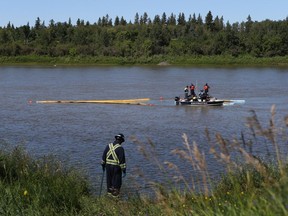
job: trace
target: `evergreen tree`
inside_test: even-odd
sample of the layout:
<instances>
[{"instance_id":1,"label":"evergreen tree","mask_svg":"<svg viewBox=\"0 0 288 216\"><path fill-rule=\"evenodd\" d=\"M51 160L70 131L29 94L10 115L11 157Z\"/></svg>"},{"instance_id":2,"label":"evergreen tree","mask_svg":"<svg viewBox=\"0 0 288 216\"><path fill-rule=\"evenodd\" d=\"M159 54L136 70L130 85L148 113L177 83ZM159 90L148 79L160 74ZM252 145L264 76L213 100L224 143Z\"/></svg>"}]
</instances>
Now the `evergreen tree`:
<instances>
[{"instance_id":1,"label":"evergreen tree","mask_svg":"<svg viewBox=\"0 0 288 216\"><path fill-rule=\"evenodd\" d=\"M154 25L159 24L161 24L161 21L159 15L156 15L154 18L153 23Z\"/></svg>"},{"instance_id":2,"label":"evergreen tree","mask_svg":"<svg viewBox=\"0 0 288 216\"><path fill-rule=\"evenodd\" d=\"M139 24L139 15L140 14L136 13L134 21L134 24L137 25Z\"/></svg>"},{"instance_id":3,"label":"evergreen tree","mask_svg":"<svg viewBox=\"0 0 288 216\"><path fill-rule=\"evenodd\" d=\"M41 22L39 17L37 17L37 20L35 22L35 27L34 25L35 30L39 30L41 27Z\"/></svg>"},{"instance_id":4,"label":"evergreen tree","mask_svg":"<svg viewBox=\"0 0 288 216\"><path fill-rule=\"evenodd\" d=\"M68 21L68 26L71 27L72 27L72 22L70 17Z\"/></svg>"},{"instance_id":5,"label":"evergreen tree","mask_svg":"<svg viewBox=\"0 0 288 216\"><path fill-rule=\"evenodd\" d=\"M120 25L124 26L128 23L127 22L124 18L123 15L120 20Z\"/></svg>"},{"instance_id":6,"label":"evergreen tree","mask_svg":"<svg viewBox=\"0 0 288 216\"><path fill-rule=\"evenodd\" d=\"M120 24L120 20L118 16L117 15L114 22L114 26L118 26Z\"/></svg>"},{"instance_id":7,"label":"evergreen tree","mask_svg":"<svg viewBox=\"0 0 288 216\"><path fill-rule=\"evenodd\" d=\"M143 18L143 24L147 24L148 22L148 14L145 12L144 11Z\"/></svg>"},{"instance_id":8,"label":"evergreen tree","mask_svg":"<svg viewBox=\"0 0 288 216\"><path fill-rule=\"evenodd\" d=\"M203 25L203 20L200 14L199 14L197 18L197 24L199 25Z\"/></svg>"},{"instance_id":9,"label":"evergreen tree","mask_svg":"<svg viewBox=\"0 0 288 216\"><path fill-rule=\"evenodd\" d=\"M172 13L168 19L167 22L168 25L176 25L176 19L174 14Z\"/></svg>"},{"instance_id":10,"label":"evergreen tree","mask_svg":"<svg viewBox=\"0 0 288 216\"><path fill-rule=\"evenodd\" d=\"M204 23L200 14L196 17L195 12L186 22L184 13L179 13L177 20L173 12L168 18L164 12L161 17L156 14L152 22L146 12L140 17L137 12L135 16L134 23L126 21L122 15L121 19L116 15L113 27L112 20L108 14L98 19L98 22L92 25L88 22L78 19L75 26L72 25L70 17L68 22L56 22L52 19L47 26L37 17L34 27L30 27L29 23L25 25L15 28L13 24L9 22L6 27L0 28L0 56L11 56L36 54L37 55L64 56L74 56L78 55L97 56L148 57L155 55L216 55L229 54L236 57L241 54L248 54L257 57L268 56L266 57L283 56L288 54L288 18L281 21L276 21L266 20L259 22L253 22L249 14L246 22L224 23L224 18L216 16L214 20L210 10L205 18Z\"/></svg>"},{"instance_id":11,"label":"evergreen tree","mask_svg":"<svg viewBox=\"0 0 288 216\"><path fill-rule=\"evenodd\" d=\"M253 22L250 15L247 17L247 20L245 24L245 29L247 33L249 33L252 27Z\"/></svg>"},{"instance_id":12,"label":"evergreen tree","mask_svg":"<svg viewBox=\"0 0 288 216\"><path fill-rule=\"evenodd\" d=\"M28 22L27 25L23 26L22 30L23 28L22 32L23 30L25 40L23 41L25 41L24 44L28 44L30 33L30 27Z\"/></svg>"},{"instance_id":13,"label":"evergreen tree","mask_svg":"<svg viewBox=\"0 0 288 216\"><path fill-rule=\"evenodd\" d=\"M212 11L209 11L205 19L205 23L206 27L208 30L213 31L214 29L213 16L211 12Z\"/></svg>"},{"instance_id":14,"label":"evergreen tree","mask_svg":"<svg viewBox=\"0 0 288 216\"><path fill-rule=\"evenodd\" d=\"M166 25L167 23L167 17L165 11L162 15L161 22L162 25Z\"/></svg>"},{"instance_id":15,"label":"evergreen tree","mask_svg":"<svg viewBox=\"0 0 288 216\"><path fill-rule=\"evenodd\" d=\"M178 16L178 20L177 18L178 25L183 26L186 24L185 16L184 13L180 13Z\"/></svg>"},{"instance_id":16,"label":"evergreen tree","mask_svg":"<svg viewBox=\"0 0 288 216\"><path fill-rule=\"evenodd\" d=\"M102 26L102 21L100 17L99 18L97 24L98 26ZM78 18L77 22L77 26L80 26L80 20Z\"/></svg>"},{"instance_id":17,"label":"evergreen tree","mask_svg":"<svg viewBox=\"0 0 288 216\"><path fill-rule=\"evenodd\" d=\"M76 25L79 26L81 25L81 22L79 18L78 18L76 22ZM100 18L99 17L99 19L100 19ZM98 22L99 22L99 21L98 20Z\"/></svg>"},{"instance_id":18,"label":"evergreen tree","mask_svg":"<svg viewBox=\"0 0 288 216\"><path fill-rule=\"evenodd\" d=\"M214 29L215 31L219 31L223 30L224 26L223 20L224 20L222 16L219 20L219 18L217 15L214 21Z\"/></svg>"}]
</instances>

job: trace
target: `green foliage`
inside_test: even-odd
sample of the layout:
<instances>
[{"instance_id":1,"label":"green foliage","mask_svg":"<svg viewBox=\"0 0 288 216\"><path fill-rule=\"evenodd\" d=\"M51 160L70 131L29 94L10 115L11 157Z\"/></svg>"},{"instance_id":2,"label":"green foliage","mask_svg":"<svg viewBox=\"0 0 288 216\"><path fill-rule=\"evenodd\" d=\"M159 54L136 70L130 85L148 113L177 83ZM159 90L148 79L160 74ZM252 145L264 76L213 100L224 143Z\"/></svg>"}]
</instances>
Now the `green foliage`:
<instances>
[{"instance_id":1,"label":"green foliage","mask_svg":"<svg viewBox=\"0 0 288 216\"><path fill-rule=\"evenodd\" d=\"M68 52L70 53L69 55L60 57L53 57L45 55L41 56L36 55L18 56L0 56L0 64L5 65L5 64L9 65L13 64L14 65L24 65L22 64L29 65L39 64L46 65L53 65L57 66L62 65L153 65L158 64L162 62L166 62L173 65L184 65L207 66L243 66L248 66L246 65L255 66L287 66L288 62L288 56L268 57L259 58L246 55L242 56L234 57L230 55L205 56L193 55L182 55L178 56L166 55L153 55L143 56L139 53L138 57L131 57L123 55L122 57L108 56L89 56L75 55L75 49L71 48ZM142 50L147 50L151 49L152 42L147 40L144 44L139 44ZM172 42L171 45L172 47L179 42ZM183 41L179 43L183 46ZM179 51L177 48L173 52Z\"/></svg>"},{"instance_id":2,"label":"green foliage","mask_svg":"<svg viewBox=\"0 0 288 216\"><path fill-rule=\"evenodd\" d=\"M0 151L0 189L1 193L0 202L0 214L5 215L52 215L64 213L78 213L81 209L81 198L89 194L87 181L78 173L74 170L65 170L59 161L52 157L45 157L38 160L34 160L20 147L16 147L9 151Z\"/></svg>"},{"instance_id":3,"label":"green foliage","mask_svg":"<svg viewBox=\"0 0 288 216\"><path fill-rule=\"evenodd\" d=\"M0 27L0 57L27 56L34 56L65 57L69 56L110 57L127 57L136 62L139 57L144 58L161 55L174 57L183 56L187 57L200 56L224 56L229 55L234 57L249 56L258 58L269 57L287 56L288 52L288 20L276 21L267 20L259 22L253 22L249 15L246 22L238 23L224 23L224 18L216 16L214 20L211 10L205 17L205 22L200 15L198 17L194 14L187 19L184 13L180 13L177 17L173 14L167 16L164 12L162 16L156 15L152 21L145 12L142 16L137 13L133 24L128 22L123 18L116 17L113 25L112 19L107 15L100 18L97 23L91 24L79 19L76 25L72 25L70 20L67 22L55 22L51 20L48 26L45 26L38 17L35 22L34 26L27 25L16 27L9 23L6 27Z\"/></svg>"}]
</instances>

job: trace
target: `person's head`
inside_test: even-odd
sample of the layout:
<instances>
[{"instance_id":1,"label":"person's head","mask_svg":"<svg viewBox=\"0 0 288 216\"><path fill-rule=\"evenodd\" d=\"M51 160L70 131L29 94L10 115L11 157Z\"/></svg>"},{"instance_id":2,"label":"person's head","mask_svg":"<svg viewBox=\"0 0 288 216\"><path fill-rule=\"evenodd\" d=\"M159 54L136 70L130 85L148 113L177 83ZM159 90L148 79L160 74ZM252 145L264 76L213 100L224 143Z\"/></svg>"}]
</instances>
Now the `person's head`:
<instances>
[{"instance_id":1,"label":"person's head","mask_svg":"<svg viewBox=\"0 0 288 216\"><path fill-rule=\"evenodd\" d=\"M121 133L120 133L116 135L115 138L115 139L119 141L120 143L125 142L125 138L123 134Z\"/></svg>"}]
</instances>

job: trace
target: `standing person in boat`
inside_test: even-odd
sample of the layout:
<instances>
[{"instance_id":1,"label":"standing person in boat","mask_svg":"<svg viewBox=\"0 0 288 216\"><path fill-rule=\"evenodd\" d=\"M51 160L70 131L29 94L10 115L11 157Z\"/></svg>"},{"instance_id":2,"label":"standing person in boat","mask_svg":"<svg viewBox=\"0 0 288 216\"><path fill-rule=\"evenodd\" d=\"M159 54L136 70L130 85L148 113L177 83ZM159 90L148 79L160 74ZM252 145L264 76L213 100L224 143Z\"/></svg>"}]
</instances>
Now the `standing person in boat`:
<instances>
[{"instance_id":1,"label":"standing person in boat","mask_svg":"<svg viewBox=\"0 0 288 216\"><path fill-rule=\"evenodd\" d=\"M184 89L184 98L187 99L188 99L189 92L189 88L187 85Z\"/></svg>"},{"instance_id":2,"label":"standing person in boat","mask_svg":"<svg viewBox=\"0 0 288 216\"><path fill-rule=\"evenodd\" d=\"M121 145L125 140L124 135L120 133L120 134L116 135L115 138L114 142L107 145L103 153L102 158L102 163L101 163L103 171L103 172L107 171L106 172L107 190L108 194L112 194L114 196L118 196L120 192L120 190L122 183L122 177L126 177L126 166L125 153L124 149Z\"/></svg>"},{"instance_id":3,"label":"standing person in boat","mask_svg":"<svg viewBox=\"0 0 288 216\"><path fill-rule=\"evenodd\" d=\"M192 98L196 96L195 91L195 87L193 83L191 83L190 88L190 94L192 97Z\"/></svg>"},{"instance_id":4,"label":"standing person in boat","mask_svg":"<svg viewBox=\"0 0 288 216\"><path fill-rule=\"evenodd\" d=\"M208 93L210 86L206 83L204 86L204 93L208 94Z\"/></svg>"}]
</instances>

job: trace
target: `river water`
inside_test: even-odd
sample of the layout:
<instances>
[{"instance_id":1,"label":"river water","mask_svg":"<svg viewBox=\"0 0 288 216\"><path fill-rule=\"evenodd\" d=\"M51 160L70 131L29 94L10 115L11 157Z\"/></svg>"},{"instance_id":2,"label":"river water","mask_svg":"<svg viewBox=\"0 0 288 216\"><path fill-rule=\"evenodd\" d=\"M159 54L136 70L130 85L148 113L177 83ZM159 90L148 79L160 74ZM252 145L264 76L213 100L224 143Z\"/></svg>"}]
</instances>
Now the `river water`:
<instances>
[{"instance_id":1,"label":"river water","mask_svg":"<svg viewBox=\"0 0 288 216\"><path fill-rule=\"evenodd\" d=\"M248 131L245 125L247 117L251 116L251 110L255 110L262 123L268 124L271 105L276 104L277 121L281 122L284 116L288 114L288 68L206 68L184 67L55 67L1 67L0 69L0 99L1 103L0 116L1 121L0 138L2 143L9 143L13 145L24 145L27 151L36 157L52 154L64 161L83 170L89 177L93 185L97 187L102 172L100 164L101 156L105 145L114 140L114 134L123 133L126 137L126 141L123 145L126 151L128 176L125 187L129 187L129 177L137 176L141 170L147 179L156 181L165 177L161 176L157 166L145 158L139 150L139 146L131 137L135 138L154 154L161 165L165 160L174 163L190 175L187 164L173 155L170 151L176 148L183 148L183 133L187 134L190 143L195 141L203 153L210 154L205 129L209 130L211 134L220 133L225 138L240 137L242 131ZM210 94L218 98L237 100L236 103L219 107L196 107L174 106L174 96L184 96L184 86L194 83L199 91L206 82L210 85ZM131 99L134 98L150 98L149 106L114 104L36 104L37 100L84 100L107 99ZM211 172L215 174L223 172L208 155L206 159ZM263 153L262 148L258 148L256 152Z\"/></svg>"}]
</instances>

